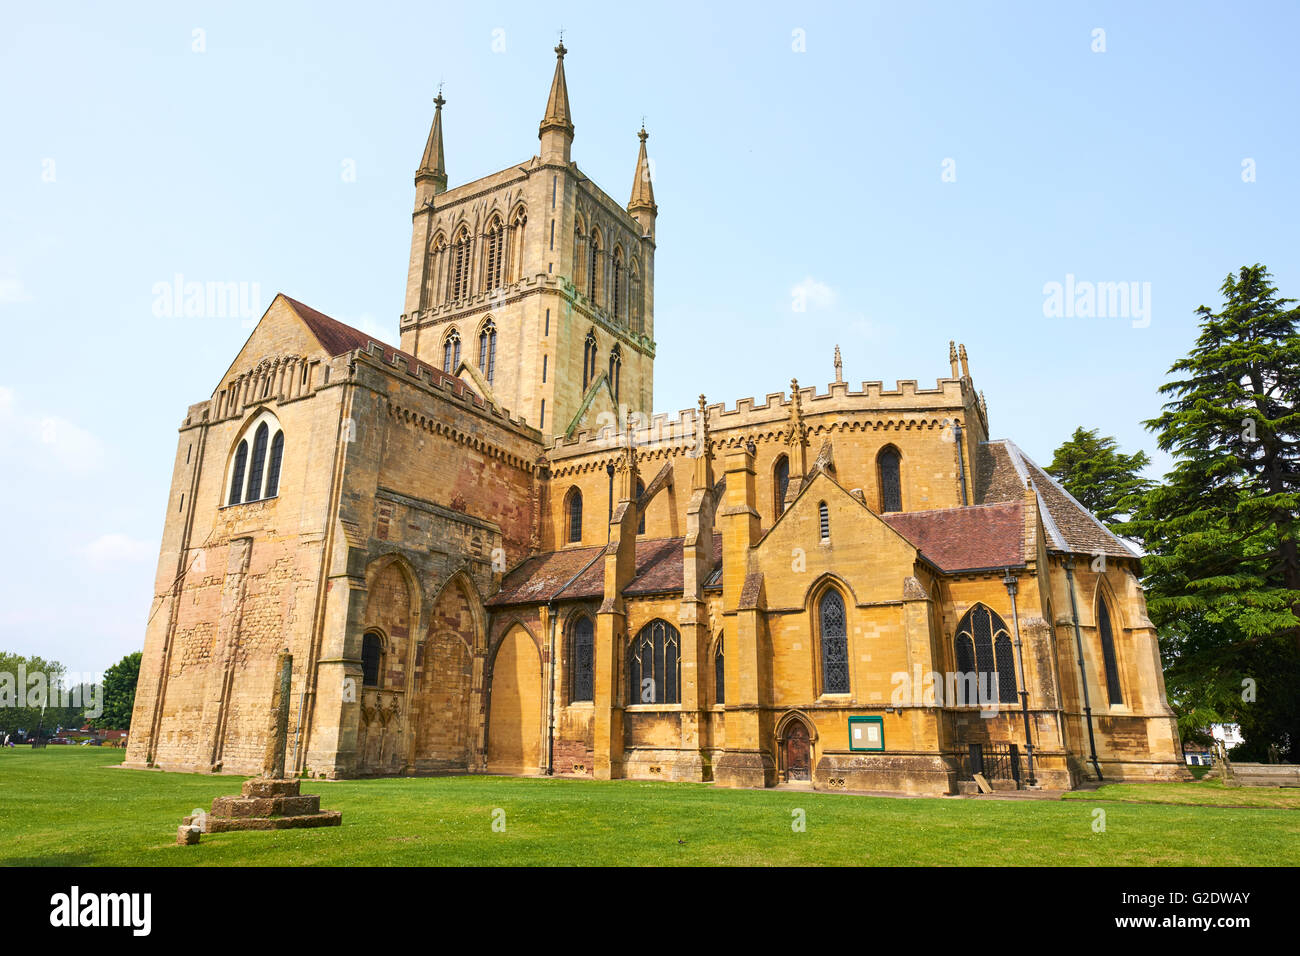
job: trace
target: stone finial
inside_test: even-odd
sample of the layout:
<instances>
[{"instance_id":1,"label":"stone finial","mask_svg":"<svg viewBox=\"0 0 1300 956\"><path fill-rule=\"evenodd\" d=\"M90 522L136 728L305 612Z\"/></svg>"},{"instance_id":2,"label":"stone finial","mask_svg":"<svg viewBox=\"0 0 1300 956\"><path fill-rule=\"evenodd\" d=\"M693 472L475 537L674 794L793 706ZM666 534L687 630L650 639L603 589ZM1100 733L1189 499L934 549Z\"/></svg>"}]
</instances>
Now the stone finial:
<instances>
[{"instance_id":1,"label":"stone finial","mask_svg":"<svg viewBox=\"0 0 1300 956\"><path fill-rule=\"evenodd\" d=\"M951 369L951 378L959 378L958 352L954 340L950 340L950 349L949 358Z\"/></svg>"},{"instance_id":2,"label":"stone finial","mask_svg":"<svg viewBox=\"0 0 1300 956\"><path fill-rule=\"evenodd\" d=\"M959 358L961 369L961 377L969 379L970 375L968 365L968 358L966 348L964 344L959 346Z\"/></svg>"},{"instance_id":3,"label":"stone finial","mask_svg":"<svg viewBox=\"0 0 1300 956\"><path fill-rule=\"evenodd\" d=\"M834 357L835 383L843 383L842 364L842 359L839 345L837 344L834 349Z\"/></svg>"}]
</instances>

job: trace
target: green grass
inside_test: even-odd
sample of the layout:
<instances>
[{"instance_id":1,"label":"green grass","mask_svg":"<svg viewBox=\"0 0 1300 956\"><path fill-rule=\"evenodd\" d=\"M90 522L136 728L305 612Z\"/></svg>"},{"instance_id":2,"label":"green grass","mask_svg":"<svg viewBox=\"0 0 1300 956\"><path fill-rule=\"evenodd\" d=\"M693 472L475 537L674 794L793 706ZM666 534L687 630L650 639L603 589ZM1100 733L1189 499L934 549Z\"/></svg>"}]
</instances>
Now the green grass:
<instances>
[{"instance_id":1,"label":"green grass","mask_svg":"<svg viewBox=\"0 0 1300 956\"><path fill-rule=\"evenodd\" d=\"M1244 787L1226 787L1216 778L1187 783L1125 783L1104 785L1094 792L1075 792L1064 795L1066 800L1115 801L1149 804L1254 808L1300 809L1300 788Z\"/></svg>"},{"instance_id":2,"label":"green grass","mask_svg":"<svg viewBox=\"0 0 1300 956\"><path fill-rule=\"evenodd\" d=\"M1300 815L1288 809L1232 809L1119 803L1080 793L1079 799L1030 801L878 798L801 792L722 790L699 784L620 781L607 782L479 777L414 778L304 783L304 790L322 795L324 807L343 811L343 826L316 830L205 835L196 848L173 844L181 817L222 794L238 793L240 778L115 769L122 752L53 747L41 752L23 748L0 751L0 865L129 865L637 865L1194 865L1300 865ZM806 832L792 831L793 810L806 812ZM505 832L493 832L493 810L505 810ZM1095 808L1105 808L1105 832L1093 832Z\"/></svg>"}]
</instances>

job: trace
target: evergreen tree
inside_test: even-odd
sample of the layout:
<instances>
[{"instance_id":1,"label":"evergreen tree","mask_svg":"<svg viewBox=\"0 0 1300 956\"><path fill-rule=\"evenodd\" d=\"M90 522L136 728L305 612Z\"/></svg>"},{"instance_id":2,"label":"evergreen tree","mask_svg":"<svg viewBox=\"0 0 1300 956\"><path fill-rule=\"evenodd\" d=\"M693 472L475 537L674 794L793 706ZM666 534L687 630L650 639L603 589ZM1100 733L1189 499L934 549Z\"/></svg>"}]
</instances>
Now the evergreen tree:
<instances>
[{"instance_id":1,"label":"evergreen tree","mask_svg":"<svg viewBox=\"0 0 1300 956\"><path fill-rule=\"evenodd\" d=\"M1143 451L1130 455L1120 453L1114 437L1098 437L1098 430L1077 427L1069 440L1056 449L1051 463L1045 470L1061 482L1062 486L1101 521L1109 525L1117 519L1131 515L1138 498L1152 488L1153 482L1138 475L1151 462Z\"/></svg>"},{"instance_id":2,"label":"evergreen tree","mask_svg":"<svg viewBox=\"0 0 1300 956\"><path fill-rule=\"evenodd\" d=\"M1148 552L1144 566L1149 612L1160 633L1167 664L1167 684L1185 725L1212 717L1242 724L1247 755L1258 757L1271 742L1294 757L1300 756L1300 730L1293 679L1300 670L1300 559L1297 551L1300 517L1300 316L1291 299L1279 298L1266 267L1256 264L1227 277L1221 288L1225 301L1219 312L1200 306L1200 334L1188 357L1175 363L1161 392L1170 398L1159 417L1145 423L1176 463L1164 483L1150 491L1123 532L1141 537Z\"/></svg>"}]
</instances>

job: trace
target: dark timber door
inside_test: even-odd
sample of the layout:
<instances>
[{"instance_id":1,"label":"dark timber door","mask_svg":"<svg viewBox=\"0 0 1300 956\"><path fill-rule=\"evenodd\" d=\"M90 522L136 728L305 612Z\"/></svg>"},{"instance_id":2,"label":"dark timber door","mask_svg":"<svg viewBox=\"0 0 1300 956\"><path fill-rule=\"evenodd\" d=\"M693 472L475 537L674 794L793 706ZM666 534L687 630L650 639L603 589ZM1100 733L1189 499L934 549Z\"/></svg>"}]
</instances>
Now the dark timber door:
<instances>
[{"instance_id":1,"label":"dark timber door","mask_svg":"<svg viewBox=\"0 0 1300 956\"><path fill-rule=\"evenodd\" d=\"M806 781L811 779L810 770L810 741L808 729L802 722L796 719L791 722L786 732L785 747L785 757L786 779L793 781Z\"/></svg>"}]
</instances>

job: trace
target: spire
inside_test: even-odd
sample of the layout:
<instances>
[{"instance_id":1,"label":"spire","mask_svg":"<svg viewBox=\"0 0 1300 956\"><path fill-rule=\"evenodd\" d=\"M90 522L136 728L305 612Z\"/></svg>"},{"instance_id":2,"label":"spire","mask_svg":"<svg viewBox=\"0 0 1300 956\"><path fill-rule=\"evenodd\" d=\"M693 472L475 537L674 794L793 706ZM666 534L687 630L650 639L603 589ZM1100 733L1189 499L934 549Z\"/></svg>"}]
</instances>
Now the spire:
<instances>
[{"instance_id":1,"label":"spire","mask_svg":"<svg viewBox=\"0 0 1300 956\"><path fill-rule=\"evenodd\" d=\"M628 204L628 210L634 213L639 210L647 210L653 215L657 213L657 207L654 199L651 173L646 146L648 134L643 125L638 134L640 145L631 197Z\"/></svg>"},{"instance_id":2,"label":"spire","mask_svg":"<svg viewBox=\"0 0 1300 956\"><path fill-rule=\"evenodd\" d=\"M441 113L445 100L442 95L440 84L438 93L434 100L435 114L421 163L416 175L417 185L423 178L433 181L435 194L445 191L447 184Z\"/></svg>"},{"instance_id":3,"label":"spire","mask_svg":"<svg viewBox=\"0 0 1300 956\"><path fill-rule=\"evenodd\" d=\"M540 157L545 161L561 161L567 164L570 160L570 148L574 133L563 63L563 57L568 52L561 41L554 49L558 57L544 117L539 126L539 138L542 144Z\"/></svg>"}]
</instances>

